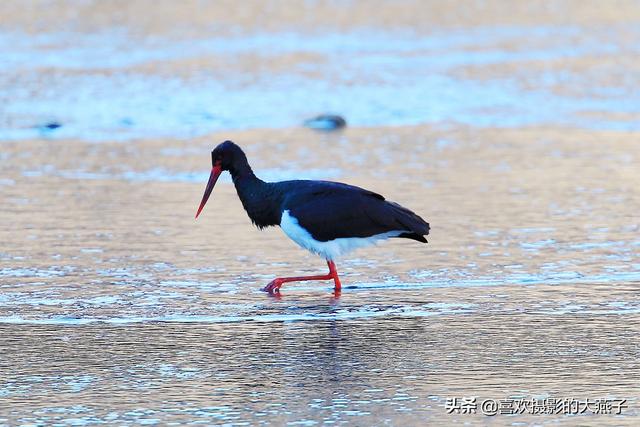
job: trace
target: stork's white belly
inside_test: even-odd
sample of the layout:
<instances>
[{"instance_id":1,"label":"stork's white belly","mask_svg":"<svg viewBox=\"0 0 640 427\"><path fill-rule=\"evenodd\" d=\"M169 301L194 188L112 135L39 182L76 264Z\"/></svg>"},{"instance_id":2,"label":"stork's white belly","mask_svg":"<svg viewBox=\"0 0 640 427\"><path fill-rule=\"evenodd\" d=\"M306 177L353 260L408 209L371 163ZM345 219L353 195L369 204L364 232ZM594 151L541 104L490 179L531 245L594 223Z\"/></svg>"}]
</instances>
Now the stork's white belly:
<instances>
[{"instance_id":1,"label":"stork's white belly","mask_svg":"<svg viewBox=\"0 0 640 427\"><path fill-rule=\"evenodd\" d=\"M287 236L300 246L329 260L333 260L355 249L372 245L382 240L397 236L404 231L392 231L363 238L356 237L352 238L339 238L324 242L315 240L308 231L298 224L298 220L287 211L286 209L282 214L280 226Z\"/></svg>"}]
</instances>

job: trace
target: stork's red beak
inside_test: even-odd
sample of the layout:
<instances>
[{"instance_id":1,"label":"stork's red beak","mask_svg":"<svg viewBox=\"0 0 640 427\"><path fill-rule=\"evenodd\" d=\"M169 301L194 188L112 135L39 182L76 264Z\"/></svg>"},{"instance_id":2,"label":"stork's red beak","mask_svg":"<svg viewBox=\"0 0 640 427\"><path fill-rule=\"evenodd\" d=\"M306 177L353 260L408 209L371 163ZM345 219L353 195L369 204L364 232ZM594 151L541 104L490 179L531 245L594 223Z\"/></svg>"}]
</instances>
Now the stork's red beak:
<instances>
[{"instance_id":1,"label":"stork's red beak","mask_svg":"<svg viewBox=\"0 0 640 427\"><path fill-rule=\"evenodd\" d=\"M204 193L199 207L195 216L196 219L203 209L205 205L209 198L218 178L222 172L222 168L220 163L216 163L213 167Z\"/></svg>"}]
</instances>

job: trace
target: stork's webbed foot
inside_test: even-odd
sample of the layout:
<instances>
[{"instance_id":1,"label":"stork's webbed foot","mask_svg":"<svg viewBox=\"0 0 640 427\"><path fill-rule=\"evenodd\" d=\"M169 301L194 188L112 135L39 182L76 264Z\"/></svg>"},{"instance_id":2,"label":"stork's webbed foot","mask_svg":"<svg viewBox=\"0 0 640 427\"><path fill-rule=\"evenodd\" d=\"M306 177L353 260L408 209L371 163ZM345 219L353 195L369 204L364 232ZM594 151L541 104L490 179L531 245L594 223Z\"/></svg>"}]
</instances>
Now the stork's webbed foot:
<instances>
[{"instance_id":1,"label":"stork's webbed foot","mask_svg":"<svg viewBox=\"0 0 640 427\"><path fill-rule=\"evenodd\" d=\"M267 285L262 290L271 294L275 294L280 292L280 288L285 281L281 278L277 278L273 280Z\"/></svg>"}]
</instances>

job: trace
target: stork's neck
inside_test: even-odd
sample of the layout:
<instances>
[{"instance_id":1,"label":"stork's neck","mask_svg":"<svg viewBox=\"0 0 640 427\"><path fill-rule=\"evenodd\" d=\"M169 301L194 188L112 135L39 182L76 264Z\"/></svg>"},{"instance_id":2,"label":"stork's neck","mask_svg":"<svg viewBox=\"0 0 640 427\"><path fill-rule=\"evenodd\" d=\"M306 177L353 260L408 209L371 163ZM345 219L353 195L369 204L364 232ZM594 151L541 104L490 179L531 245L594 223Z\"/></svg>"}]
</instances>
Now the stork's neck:
<instances>
[{"instance_id":1,"label":"stork's neck","mask_svg":"<svg viewBox=\"0 0 640 427\"><path fill-rule=\"evenodd\" d=\"M256 177L248 163L245 162L241 167L235 167L230 170L236 190L245 210L253 223L261 228L280 224L281 211L280 207L282 200L281 194L273 183L267 183Z\"/></svg>"}]
</instances>

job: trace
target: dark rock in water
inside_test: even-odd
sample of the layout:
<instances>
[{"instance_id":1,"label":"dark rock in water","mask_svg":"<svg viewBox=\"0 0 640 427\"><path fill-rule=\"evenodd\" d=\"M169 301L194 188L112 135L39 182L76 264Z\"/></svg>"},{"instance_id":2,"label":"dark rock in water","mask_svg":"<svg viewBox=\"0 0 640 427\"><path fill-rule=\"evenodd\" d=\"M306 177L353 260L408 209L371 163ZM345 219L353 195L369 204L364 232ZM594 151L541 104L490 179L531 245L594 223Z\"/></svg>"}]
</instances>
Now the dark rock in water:
<instances>
[{"instance_id":1,"label":"dark rock in water","mask_svg":"<svg viewBox=\"0 0 640 427\"><path fill-rule=\"evenodd\" d=\"M57 122L53 121L40 126L39 127L40 129L45 130L54 130L59 128L63 125Z\"/></svg>"},{"instance_id":2,"label":"dark rock in water","mask_svg":"<svg viewBox=\"0 0 640 427\"><path fill-rule=\"evenodd\" d=\"M327 114L323 114L315 117L311 119L306 120L304 123L305 126L312 129L328 131L340 129L345 127L347 123L345 119L338 115Z\"/></svg>"}]
</instances>

